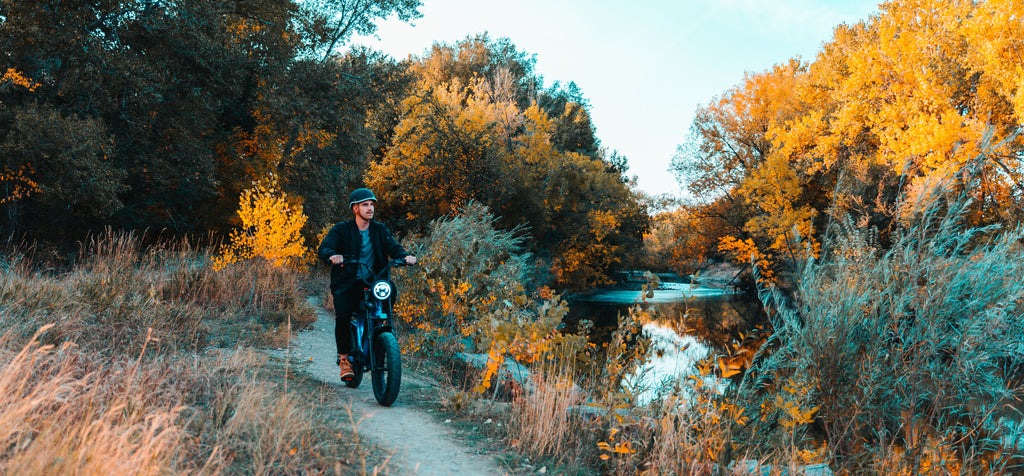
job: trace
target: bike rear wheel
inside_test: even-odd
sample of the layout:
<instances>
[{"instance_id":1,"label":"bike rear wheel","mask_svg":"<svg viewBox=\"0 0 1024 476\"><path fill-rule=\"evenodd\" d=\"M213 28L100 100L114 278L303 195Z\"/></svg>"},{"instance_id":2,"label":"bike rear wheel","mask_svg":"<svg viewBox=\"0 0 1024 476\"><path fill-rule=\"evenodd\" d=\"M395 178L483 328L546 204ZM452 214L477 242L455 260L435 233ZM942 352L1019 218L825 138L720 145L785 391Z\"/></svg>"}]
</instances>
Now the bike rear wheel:
<instances>
[{"instance_id":1,"label":"bike rear wheel","mask_svg":"<svg viewBox=\"0 0 1024 476\"><path fill-rule=\"evenodd\" d=\"M361 383L363 375L362 371L355 371L354 375L351 379L344 382L347 387L352 388L358 388Z\"/></svg>"},{"instance_id":2,"label":"bike rear wheel","mask_svg":"<svg viewBox=\"0 0 1024 476\"><path fill-rule=\"evenodd\" d=\"M352 368L355 375L349 380L344 381L345 385L350 388L358 388L361 383L363 376L363 365L361 359L355 359L352 363Z\"/></svg>"},{"instance_id":3,"label":"bike rear wheel","mask_svg":"<svg viewBox=\"0 0 1024 476\"><path fill-rule=\"evenodd\" d=\"M399 392L401 377L401 363L400 350L397 340L391 332L383 332L374 337L373 343L374 349L373 355L375 360L372 372L372 386L376 400L383 406L390 406L396 399Z\"/></svg>"}]
</instances>

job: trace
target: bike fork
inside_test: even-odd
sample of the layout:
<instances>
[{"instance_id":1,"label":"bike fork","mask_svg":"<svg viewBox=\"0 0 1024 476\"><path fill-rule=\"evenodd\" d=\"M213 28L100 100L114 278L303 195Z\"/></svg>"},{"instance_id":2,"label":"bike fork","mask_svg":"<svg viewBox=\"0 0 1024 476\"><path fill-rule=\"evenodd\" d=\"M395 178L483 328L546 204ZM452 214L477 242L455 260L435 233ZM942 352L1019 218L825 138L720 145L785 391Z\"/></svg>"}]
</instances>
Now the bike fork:
<instances>
[{"instance_id":1,"label":"bike fork","mask_svg":"<svg viewBox=\"0 0 1024 476\"><path fill-rule=\"evenodd\" d=\"M361 369L365 364L368 353L366 349L364 349L363 336L365 332L365 326L357 319L350 322L353 330L353 339L352 350L350 360L353 360L354 364L360 366Z\"/></svg>"}]
</instances>

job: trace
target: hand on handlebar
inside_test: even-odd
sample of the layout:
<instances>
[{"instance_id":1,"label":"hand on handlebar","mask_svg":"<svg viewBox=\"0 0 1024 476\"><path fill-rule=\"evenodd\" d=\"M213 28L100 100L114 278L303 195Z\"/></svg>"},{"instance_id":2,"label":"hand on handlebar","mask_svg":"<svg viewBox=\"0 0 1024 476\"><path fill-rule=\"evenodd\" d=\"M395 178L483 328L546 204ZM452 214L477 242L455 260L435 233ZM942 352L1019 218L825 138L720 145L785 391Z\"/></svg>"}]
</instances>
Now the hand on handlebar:
<instances>
[{"instance_id":1,"label":"hand on handlebar","mask_svg":"<svg viewBox=\"0 0 1024 476\"><path fill-rule=\"evenodd\" d=\"M329 261L330 261L332 265L341 265L344 263L344 259L343 255L337 254L329 257Z\"/></svg>"},{"instance_id":2,"label":"hand on handlebar","mask_svg":"<svg viewBox=\"0 0 1024 476\"><path fill-rule=\"evenodd\" d=\"M410 255L404 256L406 257L391 259L388 264L392 267L399 267L410 266L414 265L417 261L417 257Z\"/></svg>"}]
</instances>

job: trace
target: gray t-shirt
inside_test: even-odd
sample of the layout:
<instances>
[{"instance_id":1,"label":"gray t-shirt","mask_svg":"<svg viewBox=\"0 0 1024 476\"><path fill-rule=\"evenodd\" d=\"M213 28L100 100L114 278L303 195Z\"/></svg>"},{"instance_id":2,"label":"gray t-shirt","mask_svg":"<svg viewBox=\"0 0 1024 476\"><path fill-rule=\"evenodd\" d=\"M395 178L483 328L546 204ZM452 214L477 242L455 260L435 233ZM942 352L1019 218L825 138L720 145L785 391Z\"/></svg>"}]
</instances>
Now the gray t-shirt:
<instances>
[{"instance_id":1,"label":"gray t-shirt","mask_svg":"<svg viewBox=\"0 0 1024 476\"><path fill-rule=\"evenodd\" d=\"M361 238L361 248L357 259L357 263L362 263L357 266L356 279L363 280L370 276L372 272L373 256L373 252L368 229L366 230L359 230Z\"/></svg>"}]
</instances>

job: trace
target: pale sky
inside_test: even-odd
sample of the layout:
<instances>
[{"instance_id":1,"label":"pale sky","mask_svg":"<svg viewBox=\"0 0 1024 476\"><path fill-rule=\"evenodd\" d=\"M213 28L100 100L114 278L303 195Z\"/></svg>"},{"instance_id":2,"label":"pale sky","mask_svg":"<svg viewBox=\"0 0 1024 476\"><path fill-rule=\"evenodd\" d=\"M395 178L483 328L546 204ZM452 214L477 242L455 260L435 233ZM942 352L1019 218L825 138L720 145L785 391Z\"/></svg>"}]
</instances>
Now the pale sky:
<instances>
[{"instance_id":1,"label":"pale sky","mask_svg":"<svg viewBox=\"0 0 1024 476\"><path fill-rule=\"evenodd\" d=\"M392 20L381 23L376 38L357 38L351 43L365 45L400 59L425 53L435 41L452 44L470 35L487 31L492 39L508 36L520 51L536 55L536 72L544 77L545 87L556 81L576 83L590 103L592 119L602 146L627 156L630 174L638 177L638 188L648 193L681 195L681 187L668 169L677 145L683 143L697 107L708 104L713 98L739 83L745 72L759 72L795 56L812 61L824 42L831 38L833 28L840 23L855 23L877 12L878 0L647 0L625 1L599 0L526 0L510 1L422 0L422 17L410 24Z\"/></svg>"}]
</instances>

